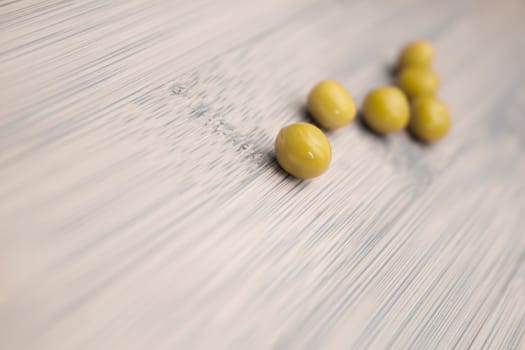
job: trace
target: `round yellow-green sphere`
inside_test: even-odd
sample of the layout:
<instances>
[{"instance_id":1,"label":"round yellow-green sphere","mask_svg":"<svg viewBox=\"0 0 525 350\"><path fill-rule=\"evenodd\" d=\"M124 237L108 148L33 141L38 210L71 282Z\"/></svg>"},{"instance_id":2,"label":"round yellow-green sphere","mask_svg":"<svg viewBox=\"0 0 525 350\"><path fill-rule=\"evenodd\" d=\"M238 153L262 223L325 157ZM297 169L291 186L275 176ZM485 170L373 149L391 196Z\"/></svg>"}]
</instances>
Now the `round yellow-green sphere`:
<instances>
[{"instance_id":1,"label":"round yellow-green sphere","mask_svg":"<svg viewBox=\"0 0 525 350\"><path fill-rule=\"evenodd\" d=\"M451 120L449 111L447 107L443 102L436 98L426 96L428 97L420 97L413 100L411 106L410 131L418 138L426 142L433 142L439 140L445 136L450 128Z\"/></svg>"},{"instance_id":2,"label":"round yellow-green sphere","mask_svg":"<svg viewBox=\"0 0 525 350\"><path fill-rule=\"evenodd\" d=\"M275 153L278 162L283 169L295 177L302 179L307 179L319 176L328 169L331 159L332 152L330 143L324 133L318 128L310 123L293 123L285 127L280 130L275 141Z\"/></svg>"},{"instance_id":3,"label":"round yellow-green sphere","mask_svg":"<svg viewBox=\"0 0 525 350\"><path fill-rule=\"evenodd\" d=\"M434 95L438 88L439 84L439 78L437 74L429 68L418 66L410 66L401 70L398 76L398 83L401 88L409 97L413 98L423 96L430 96Z\"/></svg>"},{"instance_id":4,"label":"round yellow-green sphere","mask_svg":"<svg viewBox=\"0 0 525 350\"><path fill-rule=\"evenodd\" d=\"M351 95L341 84L336 81L330 80L326 80L320 82L312 88L307 99L307 106L309 111L312 116L323 128L330 129L335 129L340 128L348 124L355 119L356 111L356 105Z\"/></svg>"},{"instance_id":5,"label":"round yellow-green sphere","mask_svg":"<svg viewBox=\"0 0 525 350\"><path fill-rule=\"evenodd\" d=\"M399 88L392 86L383 86L375 89L368 93L364 101L363 108L364 119L368 126L376 132L385 134L395 132L403 129L408 125L410 109L408 100L405 95Z\"/></svg>"},{"instance_id":6,"label":"round yellow-green sphere","mask_svg":"<svg viewBox=\"0 0 525 350\"><path fill-rule=\"evenodd\" d=\"M422 66L427 67L431 65L433 59L434 53L434 49L431 44L431 43L425 40L418 40L410 43L405 46L401 52L399 59L399 67L416 66Z\"/></svg>"}]
</instances>

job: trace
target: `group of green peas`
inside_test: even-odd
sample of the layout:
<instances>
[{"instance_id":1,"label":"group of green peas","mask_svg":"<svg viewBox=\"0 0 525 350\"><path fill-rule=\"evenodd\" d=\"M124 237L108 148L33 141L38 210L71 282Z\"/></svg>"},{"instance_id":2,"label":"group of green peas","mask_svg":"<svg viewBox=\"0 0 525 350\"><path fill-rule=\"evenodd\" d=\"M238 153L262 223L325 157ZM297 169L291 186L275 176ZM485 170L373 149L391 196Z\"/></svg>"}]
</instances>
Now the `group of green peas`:
<instances>
[{"instance_id":1,"label":"group of green peas","mask_svg":"<svg viewBox=\"0 0 525 350\"><path fill-rule=\"evenodd\" d=\"M399 58L397 80L398 86L383 86L370 91L365 98L362 109L364 121L374 131L381 134L386 134L402 130L408 127L416 137L424 142L434 142L445 136L450 126L450 114L446 105L434 96L439 84L439 78L431 68L434 50L429 42L422 40L409 43L402 51ZM293 176L303 179L317 177L326 171L331 161L331 146L324 132L312 124L303 122L292 124L281 129L275 141L275 152L277 160L281 167ZM308 111L320 126L326 129L335 129L343 127L355 119L357 110L353 98L341 84L332 80L326 80L317 84L310 92L307 99Z\"/></svg>"}]
</instances>

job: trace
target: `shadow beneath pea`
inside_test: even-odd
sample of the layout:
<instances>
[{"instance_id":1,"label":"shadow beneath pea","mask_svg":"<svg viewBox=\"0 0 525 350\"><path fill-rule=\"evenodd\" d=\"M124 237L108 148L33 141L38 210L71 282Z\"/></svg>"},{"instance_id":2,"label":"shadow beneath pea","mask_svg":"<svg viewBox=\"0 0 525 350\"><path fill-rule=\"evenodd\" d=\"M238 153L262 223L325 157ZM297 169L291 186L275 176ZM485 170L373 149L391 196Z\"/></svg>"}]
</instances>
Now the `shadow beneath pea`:
<instances>
[{"instance_id":1,"label":"shadow beneath pea","mask_svg":"<svg viewBox=\"0 0 525 350\"><path fill-rule=\"evenodd\" d=\"M269 168L273 170L275 172L280 174L283 178L292 183L300 183L305 181L306 180L296 178L284 170L279 164L276 157L274 150L271 150L266 152L266 158L268 161L267 163Z\"/></svg>"},{"instance_id":2,"label":"shadow beneath pea","mask_svg":"<svg viewBox=\"0 0 525 350\"><path fill-rule=\"evenodd\" d=\"M321 128L313 117L308 110L307 106L303 104L299 108L299 114L301 117L301 121L313 124L320 128Z\"/></svg>"},{"instance_id":3,"label":"shadow beneath pea","mask_svg":"<svg viewBox=\"0 0 525 350\"><path fill-rule=\"evenodd\" d=\"M316 126L320 129L328 136L332 135L337 129L328 129L321 126L315 119L308 110L307 106L306 105L302 105L299 109L299 113L303 122L311 123L312 124Z\"/></svg>"},{"instance_id":4,"label":"shadow beneath pea","mask_svg":"<svg viewBox=\"0 0 525 350\"><path fill-rule=\"evenodd\" d=\"M394 85L396 84L396 78L400 70L398 65L395 63L390 63L392 64L387 64L385 68L386 70L387 75L390 79L393 86Z\"/></svg>"},{"instance_id":5,"label":"shadow beneath pea","mask_svg":"<svg viewBox=\"0 0 525 350\"><path fill-rule=\"evenodd\" d=\"M432 144L431 142L427 142L419 138L407 127L406 132L406 133L411 141L415 143L422 148L427 149L432 148Z\"/></svg>"},{"instance_id":6,"label":"shadow beneath pea","mask_svg":"<svg viewBox=\"0 0 525 350\"><path fill-rule=\"evenodd\" d=\"M365 121L363 113L359 111L356 117L357 125L360 129L365 131L369 134L372 135L375 139L383 141L385 144L387 141L387 135L379 133L371 128Z\"/></svg>"}]
</instances>

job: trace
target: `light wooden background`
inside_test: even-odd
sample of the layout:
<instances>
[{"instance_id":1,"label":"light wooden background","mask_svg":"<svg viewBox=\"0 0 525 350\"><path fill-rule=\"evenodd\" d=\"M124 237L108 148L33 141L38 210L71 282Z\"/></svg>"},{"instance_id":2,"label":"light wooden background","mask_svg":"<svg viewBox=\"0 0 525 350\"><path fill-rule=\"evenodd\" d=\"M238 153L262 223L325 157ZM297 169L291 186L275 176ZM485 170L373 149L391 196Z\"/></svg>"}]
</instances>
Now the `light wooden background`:
<instances>
[{"instance_id":1,"label":"light wooden background","mask_svg":"<svg viewBox=\"0 0 525 350\"><path fill-rule=\"evenodd\" d=\"M198 1L138 0L28 1L2 0L0 10L0 350L45 349L525 349L525 4L524 0L434 1L399 0L367 1L270 0L266 1ZM308 183L294 180L279 170L272 158L273 140L281 126L304 119L303 106L308 89L321 78L341 80L360 103L368 89L390 82L388 70L403 42L423 37L434 41L438 53L435 67L443 80L439 95L450 104L454 125L447 140L427 148L402 133L383 138L371 134L357 123L329 135L335 155L327 174Z\"/></svg>"}]
</instances>

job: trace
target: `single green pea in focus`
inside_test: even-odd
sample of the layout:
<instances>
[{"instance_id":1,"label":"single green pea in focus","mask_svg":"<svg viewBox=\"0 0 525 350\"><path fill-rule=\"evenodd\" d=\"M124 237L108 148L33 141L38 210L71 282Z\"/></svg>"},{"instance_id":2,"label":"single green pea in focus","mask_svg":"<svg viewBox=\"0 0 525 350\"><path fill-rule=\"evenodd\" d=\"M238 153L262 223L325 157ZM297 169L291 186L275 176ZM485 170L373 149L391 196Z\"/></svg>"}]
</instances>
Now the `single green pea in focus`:
<instances>
[{"instance_id":1,"label":"single green pea in focus","mask_svg":"<svg viewBox=\"0 0 525 350\"><path fill-rule=\"evenodd\" d=\"M398 76L398 83L402 90L411 98L422 96L430 96L434 95L438 88L439 84L439 78L437 74L429 68L418 66L411 66L402 69Z\"/></svg>"},{"instance_id":2,"label":"single green pea in focus","mask_svg":"<svg viewBox=\"0 0 525 350\"><path fill-rule=\"evenodd\" d=\"M409 103L404 93L399 88L392 86L383 86L375 89L368 93L364 101L363 108L364 119L368 126L377 132L385 134L399 131L407 126L409 119Z\"/></svg>"},{"instance_id":3,"label":"single green pea in focus","mask_svg":"<svg viewBox=\"0 0 525 350\"><path fill-rule=\"evenodd\" d=\"M324 133L318 128L312 124L300 122L292 124L281 129L277 136L275 143L275 153L278 162L283 169L295 177L302 179L307 179L319 176L326 171L331 161L332 152L330 143Z\"/></svg>"},{"instance_id":4,"label":"single green pea in focus","mask_svg":"<svg viewBox=\"0 0 525 350\"><path fill-rule=\"evenodd\" d=\"M399 67L418 66L429 67L432 62L434 54L434 49L431 44L431 43L425 40L417 40L419 41L414 41L405 46L402 51L399 58Z\"/></svg>"},{"instance_id":5,"label":"single green pea in focus","mask_svg":"<svg viewBox=\"0 0 525 350\"><path fill-rule=\"evenodd\" d=\"M312 116L323 128L332 129L340 128L350 123L355 118L356 112L356 107L353 98L343 86L337 82L332 80L325 80L315 85L308 95L307 102L307 106L309 111Z\"/></svg>"},{"instance_id":6,"label":"single green pea in focus","mask_svg":"<svg viewBox=\"0 0 525 350\"><path fill-rule=\"evenodd\" d=\"M417 137L423 141L428 142L434 142L444 137L450 128L451 120L449 111L445 103L434 97L420 97L413 100L411 106L410 131Z\"/></svg>"}]
</instances>

